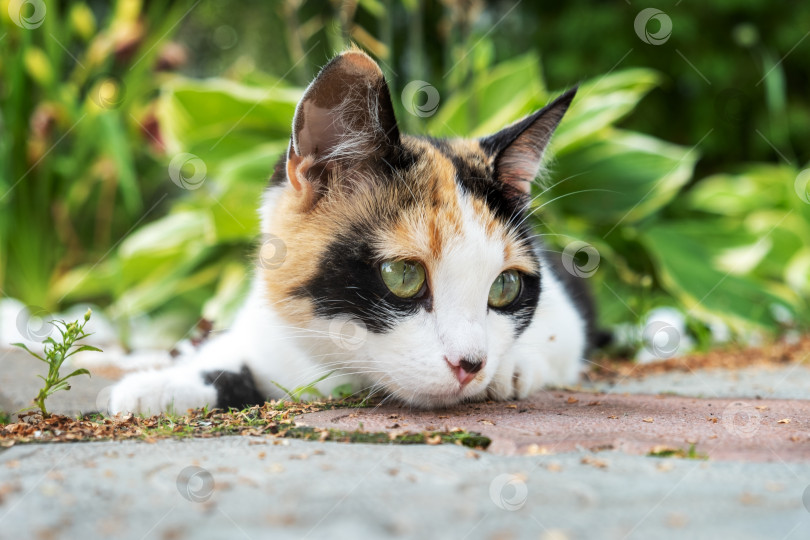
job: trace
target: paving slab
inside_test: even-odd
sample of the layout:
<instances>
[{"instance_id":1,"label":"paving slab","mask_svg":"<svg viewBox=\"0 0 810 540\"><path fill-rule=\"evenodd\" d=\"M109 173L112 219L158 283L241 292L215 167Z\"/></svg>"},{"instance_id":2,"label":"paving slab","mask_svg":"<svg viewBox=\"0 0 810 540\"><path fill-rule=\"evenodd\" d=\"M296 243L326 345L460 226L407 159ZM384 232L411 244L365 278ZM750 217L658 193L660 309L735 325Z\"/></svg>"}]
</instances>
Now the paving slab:
<instances>
[{"instance_id":1,"label":"paving slab","mask_svg":"<svg viewBox=\"0 0 810 540\"><path fill-rule=\"evenodd\" d=\"M409 447L286 440L276 445L272 439L233 437L211 440L86 443L16 446L0 454L0 538L195 538L341 538L624 539L671 538L800 539L810 537L810 515L803 500L810 478L810 464L712 462L638 457L618 452L575 452L550 456L501 456L450 445Z\"/></svg>"},{"instance_id":2,"label":"paving slab","mask_svg":"<svg viewBox=\"0 0 810 540\"><path fill-rule=\"evenodd\" d=\"M462 429L481 433L494 441L487 450L500 454L530 453L537 454L565 452L582 448L594 450L614 450L643 455L668 449L687 451L694 444L696 452L716 460L779 461L810 461L810 401L778 400L700 399L671 396L625 395L561 391L540 392L520 402L493 402L463 405L438 411L421 411L394 405L352 410L329 410L301 415L296 418L296 424L349 431L387 431L393 433Z\"/></svg>"},{"instance_id":3,"label":"paving slab","mask_svg":"<svg viewBox=\"0 0 810 540\"><path fill-rule=\"evenodd\" d=\"M794 399L810 399L810 366L795 363L786 365L761 365L731 369L698 369L691 371L676 371L632 377L617 377L616 379L582 383L582 388L611 393L650 394L664 393L685 396L713 398L721 397L754 399L759 398Z\"/></svg>"}]
</instances>

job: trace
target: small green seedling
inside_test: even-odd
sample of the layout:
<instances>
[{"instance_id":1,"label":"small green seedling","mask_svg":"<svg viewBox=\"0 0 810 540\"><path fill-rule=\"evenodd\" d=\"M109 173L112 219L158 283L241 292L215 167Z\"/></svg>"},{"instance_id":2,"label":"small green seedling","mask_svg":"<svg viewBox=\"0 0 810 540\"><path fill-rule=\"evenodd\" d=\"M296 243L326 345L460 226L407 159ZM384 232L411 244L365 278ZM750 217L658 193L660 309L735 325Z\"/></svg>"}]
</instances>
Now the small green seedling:
<instances>
[{"instance_id":1,"label":"small green seedling","mask_svg":"<svg viewBox=\"0 0 810 540\"><path fill-rule=\"evenodd\" d=\"M78 369L63 377L60 376L59 371L63 363L70 357L79 352L86 351L103 352L99 349L88 345L78 345L77 342L91 335L84 332L84 328L93 313L88 309L82 322L76 321L69 323L62 321L55 321L51 322L61 335L61 343L59 343L50 336L43 341L44 347L44 357L33 352L21 343L11 344L23 349L36 358L48 364L48 373L46 377L38 375L45 383L34 400L35 405L41 410L43 417L47 418L51 415L46 409L45 400L59 390L69 390L70 386L67 381L71 377L84 374L90 376L90 372L86 369Z\"/></svg>"}]
</instances>

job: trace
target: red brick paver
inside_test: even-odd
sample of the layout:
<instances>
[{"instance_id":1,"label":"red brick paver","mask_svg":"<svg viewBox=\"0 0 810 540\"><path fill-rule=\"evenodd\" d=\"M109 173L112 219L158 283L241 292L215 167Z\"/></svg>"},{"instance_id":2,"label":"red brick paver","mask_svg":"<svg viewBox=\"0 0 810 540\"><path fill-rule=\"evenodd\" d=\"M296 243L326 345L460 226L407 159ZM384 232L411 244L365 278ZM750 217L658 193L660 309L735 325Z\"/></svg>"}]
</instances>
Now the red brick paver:
<instances>
[{"instance_id":1,"label":"red brick paver","mask_svg":"<svg viewBox=\"0 0 810 540\"><path fill-rule=\"evenodd\" d=\"M533 454L556 453L581 449L594 451L612 449L634 454L644 454L669 448L687 451L693 443L697 452L713 460L771 461L810 461L810 400L735 399L705 399L669 396L623 395L560 391L550 391L538 394L524 401L468 404L440 411L423 411L392 405L366 409L324 411L296 417L297 424L352 431L362 427L362 431L417 432L459 428L480 433L493 439L489 451L500 454Z\"/></svg>"}]
</instances>

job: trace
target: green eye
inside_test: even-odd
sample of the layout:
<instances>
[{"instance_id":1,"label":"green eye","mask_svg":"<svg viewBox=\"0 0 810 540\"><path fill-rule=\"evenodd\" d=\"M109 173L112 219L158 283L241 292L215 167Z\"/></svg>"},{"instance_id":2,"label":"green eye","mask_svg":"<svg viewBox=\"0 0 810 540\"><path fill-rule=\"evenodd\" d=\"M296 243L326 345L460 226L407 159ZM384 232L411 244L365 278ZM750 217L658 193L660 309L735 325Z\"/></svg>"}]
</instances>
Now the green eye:
<instances>
[{"instance_id":1,"label":"green eye","mask_svg":"<svg viewBox=\"0 0 810 540\"><path fill-rule=\"evenodd\" d=\"M492 284L489 292L488 303L491 307L500 308L505 307L513 302L517 297L520 291L521 286L521 282L519 274L516 270L508 270L501 273Z\"/></svg>"},{"instance_id":2,"label":"green eye","mask_svg":"<svg viewBox=\"0 0 810 540\"><path fill-rule=\"evenodd\" d=\"M416 296L422 289L425 282L425 269L419 262L399 261L386 261L382 263L380 268L383 281L392 293L401 298L410 298Z\"/></svg>"}]
</instances>

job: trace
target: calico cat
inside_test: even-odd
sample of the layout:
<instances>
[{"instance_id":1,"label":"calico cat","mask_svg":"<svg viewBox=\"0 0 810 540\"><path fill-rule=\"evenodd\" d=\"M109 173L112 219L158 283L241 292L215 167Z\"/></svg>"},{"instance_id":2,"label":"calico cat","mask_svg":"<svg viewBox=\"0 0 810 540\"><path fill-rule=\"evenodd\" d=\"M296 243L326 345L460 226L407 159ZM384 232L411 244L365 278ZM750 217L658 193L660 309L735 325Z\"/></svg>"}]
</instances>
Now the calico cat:
<instances>
[{"instance_id":1,"label":"calico cat","mask_svg":"<svg viewBox=\"0 0 810 540\"><path fill-rule=\"evenodd\" d=\"M545 385L573 383L579 375L592 326L593 310L588 294L532 232L528 222L529 188L539 172L546 145L574 97L575 89L564 94L549 105L493 135L473 140L448 140L403 135L398 128L387 85L379 66L361 50L349 50L332 59L309 86L296 109L288 152L277 164L261 205L262 241L251 292L230 330L207 342L197 353L168 369L131 374L112 389L111 412L153 413L209 406L238 408L285 396L277 385L292 389L331 374L316 385L324 393L350 382L356 392L367 388L416 407L442 407L469 400L522 398Z\"/></svg>"}]
</instances>

